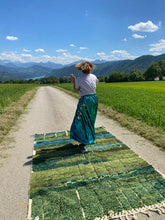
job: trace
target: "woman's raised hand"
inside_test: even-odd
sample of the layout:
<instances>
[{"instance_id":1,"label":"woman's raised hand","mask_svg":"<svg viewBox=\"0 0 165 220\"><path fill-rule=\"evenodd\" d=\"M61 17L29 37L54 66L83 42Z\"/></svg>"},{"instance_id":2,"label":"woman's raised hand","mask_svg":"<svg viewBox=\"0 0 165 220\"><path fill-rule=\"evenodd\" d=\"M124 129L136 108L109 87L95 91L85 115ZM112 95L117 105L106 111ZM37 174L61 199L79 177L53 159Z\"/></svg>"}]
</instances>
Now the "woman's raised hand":
<instances>
[{"instance_id":1,"label":"woman's raised hand","mask_svg":"<svg viewBox=\"0 0 165 220\"><path fill-rule=\"evenodd\" d=\"M74 74L72 74L70 75L73 80L76 80L76 76L75 78Z\"/></svg>"}]
</instances>

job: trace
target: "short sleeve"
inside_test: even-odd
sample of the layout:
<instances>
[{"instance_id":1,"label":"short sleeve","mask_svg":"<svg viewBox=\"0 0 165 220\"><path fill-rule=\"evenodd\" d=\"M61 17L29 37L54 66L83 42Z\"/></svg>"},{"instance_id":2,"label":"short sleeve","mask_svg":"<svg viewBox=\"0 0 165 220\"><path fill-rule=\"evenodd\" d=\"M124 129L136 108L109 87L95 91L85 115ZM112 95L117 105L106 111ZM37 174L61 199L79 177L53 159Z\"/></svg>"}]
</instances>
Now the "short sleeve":
<instances>
[{"instance_id":1,"label":"short sleeve","mask_svg":"<svg viewBox=\"0 0 165 220\"><path fill-rule=\"evenodd\" d=\"M97 85L99 83L99 79L94 75L96 82Z\"/></svg>"}]
</instances>

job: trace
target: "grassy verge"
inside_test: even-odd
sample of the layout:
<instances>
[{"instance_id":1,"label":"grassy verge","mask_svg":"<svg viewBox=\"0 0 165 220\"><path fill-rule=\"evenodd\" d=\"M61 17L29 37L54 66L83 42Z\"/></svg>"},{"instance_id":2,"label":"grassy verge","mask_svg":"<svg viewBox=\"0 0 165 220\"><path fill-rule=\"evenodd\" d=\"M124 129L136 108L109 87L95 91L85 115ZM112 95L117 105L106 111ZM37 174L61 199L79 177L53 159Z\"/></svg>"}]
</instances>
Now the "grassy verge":
<instances>
[{"instance_id":1,"label":"grassy verge","mask_svg":"<svg viewBox=\"0 0 165 220\"><path fill-rule=\"evenodd\" d=\"M99 111L103 114L112 119L116 120L121 126L125 127L131 131L135 132L136 134L140 135L145 138L149 140L154 144L157 146L162 148L165 149L165 133L162 129L156 128L157 127L147 125L147 123L141 121L134 118L123 113L120 113L103 104L99 104ZM70 91L66 89L59 87L55 87L59 89L60 89L68 94L73 96L77 98L79 97L77 93L76 95L73 91Z\"/></svg>"},{"instance_id":2,"label":"grassy verge","mask_svg":"<svg viewBox=\"0 0 165 220\"><path fill-rule=\"evenodd\" d=\"M11 128L15 123L19 116L24 112L25 108L29 102L33 97L37 90L37 87L33 88L33 89L24 93L16 102L12 102L9 106L3 109L4 110L0 112L0 144L3 141L5 136L7 135ZM3 149L1 148L0 148L1 150Z\"/></svg>"},{"instance_id":3,"label":"grassy verge","mask_svg":"<svg viewBox=\"0 0 165 220\"><path fill-rule=\"evenodd\" d=\"M102 104L99 104L99 111L105 115L115 120L120 123L120 125L127 128L131 131L135 132L136 134L140 135L145 138L153 142L156 146L161 147L165 149L165 134L162 130L148 125L144 122L143 122L125 114L117 112L106 106Z\"/></svg>"}]
</instances>

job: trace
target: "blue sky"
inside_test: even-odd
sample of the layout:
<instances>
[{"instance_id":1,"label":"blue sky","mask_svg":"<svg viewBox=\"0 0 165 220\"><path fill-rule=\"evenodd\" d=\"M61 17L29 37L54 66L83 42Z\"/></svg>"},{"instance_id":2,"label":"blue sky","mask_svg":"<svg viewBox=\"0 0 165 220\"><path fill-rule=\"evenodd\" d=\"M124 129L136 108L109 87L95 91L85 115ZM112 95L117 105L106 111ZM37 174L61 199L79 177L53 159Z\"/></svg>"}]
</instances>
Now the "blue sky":
<instances>
[{"instance_id":1,"label":"blue sky","mask_svg":"<svg viewBox=\"0 0 165 220\"><path fill-rule=\"evenodd\" d=\"M82 59L92 61L97 59L110 61L115 60L134 59L139 56L148 54L157 55L165 53L165 0L73 0L0 0L0 60L8 60L14 62L52 62L64 64L68 64Z\"/></svg>"}]
</instances>

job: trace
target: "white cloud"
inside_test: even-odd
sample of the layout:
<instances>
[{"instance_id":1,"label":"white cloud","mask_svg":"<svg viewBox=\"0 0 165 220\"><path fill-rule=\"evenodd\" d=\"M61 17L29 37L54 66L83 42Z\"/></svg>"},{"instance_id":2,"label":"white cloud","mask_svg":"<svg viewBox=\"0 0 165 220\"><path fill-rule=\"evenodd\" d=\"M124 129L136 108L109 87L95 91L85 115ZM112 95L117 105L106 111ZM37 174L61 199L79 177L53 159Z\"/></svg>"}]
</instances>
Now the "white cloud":
<instances>
[{"instance_id":1,"label":"white cloud","mask_svg":"<svg viewBox=\"0 0 165 220\"><path fill-rule=\"evenodd\" d=\"M10 60L11 62L15 62L20 61L18 62L23 62L22 56L16 52L5 52L7 51L3 52L0 54L0 59L3 60Z\"/></svg>"},{"instance_id":2,"label":"white cloud","mask_svg":"<svg viewBox=\"0 0 165 220\"><path fill-rule=\"evenodd\" d=\"M54 56L50 58L52 59L48 60L56 63L64 64L68 64L81 60L85 60L92 61L94 60L87 57L82 57L75 55L73 55L69 53L64 53L59 56L57 57Z\"/></svg>"},{"instance_id":3,"label":"white cloud","mask_svg":"<svg viewBox=\"0 0 165 220\"><path fill-rule=\"evenodd\" d=\"M153 52L152 55L155 56L161 55L161 53L159 52Z\"/></svg>"},{"instance_id":4,"label":"white cloud","mask_svg":"<svg viewBox=\"0 0 165 220\"><path fill-rule=\"evenodd\" d=\"M12 41L18 40L18 37L10 36L6 36L6 39Z\"/></svg>"},{"instance_id":5,"label":"white cloud","mask_svg":"<svg viewBox=\"0 0 165 220\"><path fill-rule=\"evenodd\" d=\"M165 39L161 39L161 40L158 41L160 42L153 44L149 45L151 46L150 51L155 52L159 52L163 50L165 51Z\"/></svg>"},{"instance_id":6,"label":"white cloud","mask_svg":"<svg viewBox=\"0 0 165 220\"><path fill-rule=\"evenodd\" d=\"M126 51L124 50L113 50L115 51L111 51L110 55L108 55L103 52L100 52L96 54L102 59L105 60L110 60L108 61L113 60L118 60L129 59L133 59L136 57L134 56L133 56Z\"/></svg>"},{"instance_id":7,"label":"white cloud","mask_svg":"<svg viewBox=\"0 0 165 220\"><path fill-rule=\"evenodd\" d=\"M85 50L89 48L86 47L80 47L80 50Z\"/></svg>"},{"instance_id":8,"label":"white cloud","mask_svg":"<svg viewBox=\"0 0 165 220\"><path fill-rule=\"evenodd\" d=\"M98 52L97 55L100 56L105 56L105 53L103 52Z\"/></svg>"},{"instance_id":9,"label":"white cloud","mask_svg":"<svg viewBox=\"0 0 165 220\"><path fill-rule=\"evenodd\" d=\"M68 45L71 47L77 47L73 44Z\"/></svg>"},{"instance_id":10,"label":"white cloud","mask_svg":"<svg viewBox=\"0 0 165 220\"><path fill-rule=\"evenodd\" d=\"M21 54L22 57L32 57L32 55L30 54Z\"/></svg>"},{"instance_id":11,"label":"white cloud","mask_svg":"<svg viewBox=\"0 0 165 220\"><path fill-rule=\"evenodd\" d=\"M137 39L140 39L138 38L143 39L147 37L148 36L144 35L145 36L137 34L133 34L132 36Z\"/></svg>"},{"instance_id":12,"label":"white cloud","mask_svg":"<svg viewBox=\"0 0 165 220\"><path fill-rule=\"evenodd\" d=\"M64 49L60 49L56 50L56 52L66 52L68 50Z\"/></svg>"},{"instance_id":13,"label":"white cloud","mask_svg":"<svg viewBox=\"0 0 165 220\"><path fill-rule=\"evenodd\" d=\"M51 58L49 55L44 55L41 57L45 58L49 58L47 59Z\"/></svg>"},{"instance_id":14,"label":"white cloud","mask_svg":"<svg viewBox=\"0 0 165 220\"><path fill-rule=\"evenodd\" d=\"M159 26L161 25L160 21L158 26L152 23L152 21L147 21L146 23L142 22L141 22L137 24L128 26L128 29L131 29L134 33L135 31L146 32L154 32L159 29Z\"/></svg>"},{"instance_id":15,"label":"white cloud","mask_svg":"<svg viewBox=\"0 0 165 220\"><path fill-rule=\"evenodd\" d=\"M24 52L29 52L31 51L24 48L21 50Z\"/></svg>"},{"instance_id":16,"label":"white cloud","mask_svg":"<svg viewBox=\"0 0 165 220\"><path fill-rule=\"evenodd\" d=\"M33 56L30 54L20 54L16 52L12 52L12 51L10 52L4 52L0 54L0 60L10 60L12 62L23 62L21 63L30 62L51 62L63 64L68 64L79 61L80 60L85 60L92 61L94 60L87 57L82 57L75 55L73 55L69 53L62 53L61 55L57 56L42 55L38 56Z\"/></svg>"},{"instance_id":17,"label":"white cloud","mask_svg":"<svg viewBox=\"0 0 165 220\"><path fill-rule=\"evenodd\" d=\"M117 60L118 58L118 60L121 59L131 59L136 58L127 52L128 51L122 50L115 50L111 52L111 56L112 58Z\"/></svg>"},{"instance_id":18,"label":"white cloud","mask_svg":"<svg viewBox=\"0 0 165 220\"><path fill-rule=\"evenodd\" d=\"M126 42L127 40L127 38L123 38L125 39L121 40Z\"/></svg>"},{"instance_id":19,"label":"white cloud","mask_svg":"<svg viewBox=\"0 0 165 220\"><path fill-rule=\"evenodd\" d=\"M98 52L97 54L101 59L106 60L107 60L107 55L103 52Z\"/></svg>"},{"instance_id":20,"label":"white cloud","mask_svg":"<svg viewBox=\"0 0 165 220\"><path fill-rule=\"evenodd\" d=\"M38 49L36 49L35 52L45 52L44 49L40 48Z\"/></svg>"}]
</instances>

